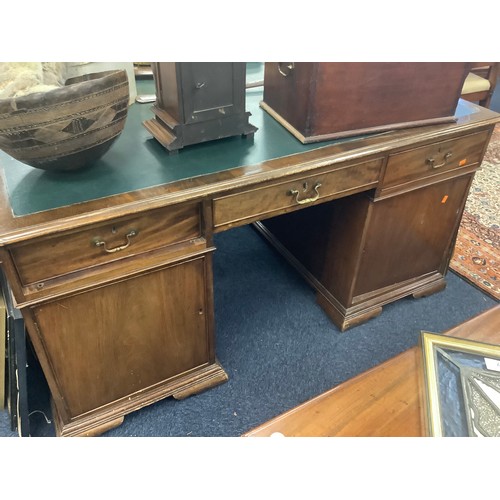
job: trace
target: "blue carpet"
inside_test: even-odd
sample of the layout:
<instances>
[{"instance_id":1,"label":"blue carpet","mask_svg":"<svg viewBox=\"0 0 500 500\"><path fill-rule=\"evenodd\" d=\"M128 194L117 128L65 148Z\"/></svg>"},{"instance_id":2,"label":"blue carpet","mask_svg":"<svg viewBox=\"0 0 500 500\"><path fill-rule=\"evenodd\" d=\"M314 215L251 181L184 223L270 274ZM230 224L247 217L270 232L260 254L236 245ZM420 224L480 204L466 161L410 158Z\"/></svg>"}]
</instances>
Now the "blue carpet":
<instances>
[{"instance_id":1,"label":"blue carpet","mask_svg":"<svg viewBox=\"0 0 500 500\"><path fill-rule=\"evenodd\" d=\"M6 410L4 411L0 411L0 437L15 437L18 435L17 432L12 431L10 425L10 418Z\"/></svg>"},{"instance_id":2,"label":"blue carpet","mask_svg":"<svg viewBox=\"0 0 500 500\"><path fill-rule=\"evenodd\" d=\"M104 434L109 437L144 436L237 436L289 409L417 344L421 330L443 331L495 305L495 301L454 274L448 273L448 286L443 292L418 300L407 298L385 306L381 316L342 334L316 303L314 292L290 266L250 227L242 227L216 235L214 266L216 324L216 351L219 359L229 376L227 383L181 401L168 398L128 415L121 426ZM46 389L42 379L33 379L30 400L38 399L34 408L50 413ZM54 436L53 424L47 424L40 413L34 413L30 419L31 435L36 436ZM1 416L0 435L11 435Z\"/></svg>"}]
</instances>

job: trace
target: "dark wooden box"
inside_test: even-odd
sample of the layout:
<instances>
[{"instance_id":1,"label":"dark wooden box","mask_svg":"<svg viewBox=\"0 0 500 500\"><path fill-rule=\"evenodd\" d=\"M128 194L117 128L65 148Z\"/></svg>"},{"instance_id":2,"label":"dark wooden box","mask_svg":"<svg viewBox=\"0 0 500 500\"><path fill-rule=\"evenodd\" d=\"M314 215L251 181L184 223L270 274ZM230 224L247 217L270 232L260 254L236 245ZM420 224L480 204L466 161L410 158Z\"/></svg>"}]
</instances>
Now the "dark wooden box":
<instances>
[{"instance_id":1,"label":"dark wooden box","mask_svg":"<svg viewBox=\"0 0 500 500\"><path fill-rule=\"evenodd\" d=\"M155 117L144 122L144 125L155 138L169 151L175 151L188 145L239 135L252 137L257 128L248 122L250 113L245 111L246 64L229 62L154 62L152 66L155 82L157 100L152 109Z\"/></svg>"},{"instance_id":2,"label":"dark wooden box","mask_svg":"<svg viewBox=\"0 0 500 500\"><path fill-rule=\"evenodd\" d=\"M453 121L454 114L469 67L469 63L417 62L356 63L303 62L299 63L265 63L264 94L261 106L304 143L321 141L339 137L428 124Z\"/></svg>"}]
</instances>

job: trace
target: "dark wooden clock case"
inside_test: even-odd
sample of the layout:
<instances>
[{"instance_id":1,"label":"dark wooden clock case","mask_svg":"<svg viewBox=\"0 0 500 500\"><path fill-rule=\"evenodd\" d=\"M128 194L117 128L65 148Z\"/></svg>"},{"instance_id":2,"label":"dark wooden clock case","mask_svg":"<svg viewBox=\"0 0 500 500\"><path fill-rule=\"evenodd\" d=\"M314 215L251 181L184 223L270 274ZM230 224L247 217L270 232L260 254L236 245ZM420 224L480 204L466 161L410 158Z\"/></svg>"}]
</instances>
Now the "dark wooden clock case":
<instances>
[{"instance_id":1,"label":"dark wooden clock case","mask_svg":"<svg viewBox=\"0 0 500 500\"><path fill-rule=\"evenodd\" d=\"M245 111L246 63L222 62L157 62L152 64L157 100L152 109L155 117L144 122L144 127L169 151L175 151L185 146L238 135L252 137L257 128L248 122L250 113Z\"/></svg>"}]
</instances>

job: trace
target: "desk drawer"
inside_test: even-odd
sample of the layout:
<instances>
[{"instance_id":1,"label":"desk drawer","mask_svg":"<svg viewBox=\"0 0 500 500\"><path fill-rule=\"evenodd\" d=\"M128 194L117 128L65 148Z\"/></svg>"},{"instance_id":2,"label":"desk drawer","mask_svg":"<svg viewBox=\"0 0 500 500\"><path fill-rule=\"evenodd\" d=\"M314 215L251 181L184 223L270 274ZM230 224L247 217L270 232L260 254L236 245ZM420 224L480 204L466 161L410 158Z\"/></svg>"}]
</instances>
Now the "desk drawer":
<instances>
[{"instance_id":1,"label":"desk drawer","mask_svg":"<svg viewBox=\"0 0 500 500\"><path fill-rule=\"evenodd\" d=\"M276 183L226 196L214 200L214 223L215 227L236 225L240 222L254 220L284 213L298 207L319 203L338 194L367 190L378 182L383 159L376 159L370 161L345 167L335 170L311 175L286 182Z\"/></svg>"},{"instance_id":2,"label":"desk drawer","mask_svg":"<svg viewBox=\"0 0 500 500\"><path fill-rule=\"evenodd\" d=\"M23 284L26 285L146 252L176 243L199 237L201 233L200 217L201 213L199 204L188 206L171 206L132 216L117 219L44 238L11 247L11 254Z\"/></svg>"},{"instance_id":3,"label":"desk drawer","mask_svg":"<svg viewBox=\"0 0 500 500\"><path fill-rule=\"evenodd\" d=\"M383 181L383 189L415 180L434 176L455 169L465 168L477 163L481 160L484 148L489 135L489 130L479 133L470 135L421 147L401 153L390 155Z\"/></svg>"}]
</instances>

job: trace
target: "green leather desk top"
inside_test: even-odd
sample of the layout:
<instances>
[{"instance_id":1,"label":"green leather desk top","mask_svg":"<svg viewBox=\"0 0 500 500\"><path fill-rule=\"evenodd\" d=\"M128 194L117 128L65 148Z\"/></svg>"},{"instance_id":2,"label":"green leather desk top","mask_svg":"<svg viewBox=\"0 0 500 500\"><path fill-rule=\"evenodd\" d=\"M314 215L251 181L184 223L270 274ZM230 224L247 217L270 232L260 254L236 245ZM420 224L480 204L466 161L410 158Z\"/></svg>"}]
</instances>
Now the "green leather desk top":
<instances>
[{"instance_id":1,"label":"green leather desk top","mask_svg":"<svg viewBox=\"0 0 500 500\"><path fill-rule=\"evenodd\" d=\"M275 158L291 155L341 142L353 140L357 138L340 139L326 142L304 145L275 120L258 106L262 98L262 87L247 90L246 109L251 112L250 123L258 128L253 140L240 137L229 138L186 147L175 154L169 154L149 133L142 125L143 120L152 118L151 104L134 104L130 106L124 130L108 152L90 167L74 172L48 172L31 167L15 160L0 150L0 165L3 169L11 208L16 217L64 206L168 183L238 167L256 164ZM150 80L137 82L137 94L154 94L154 83ZM459 103L457 115L470 113L470 109L465 106L461 111Z\"/></svg>"}]
</instances>

